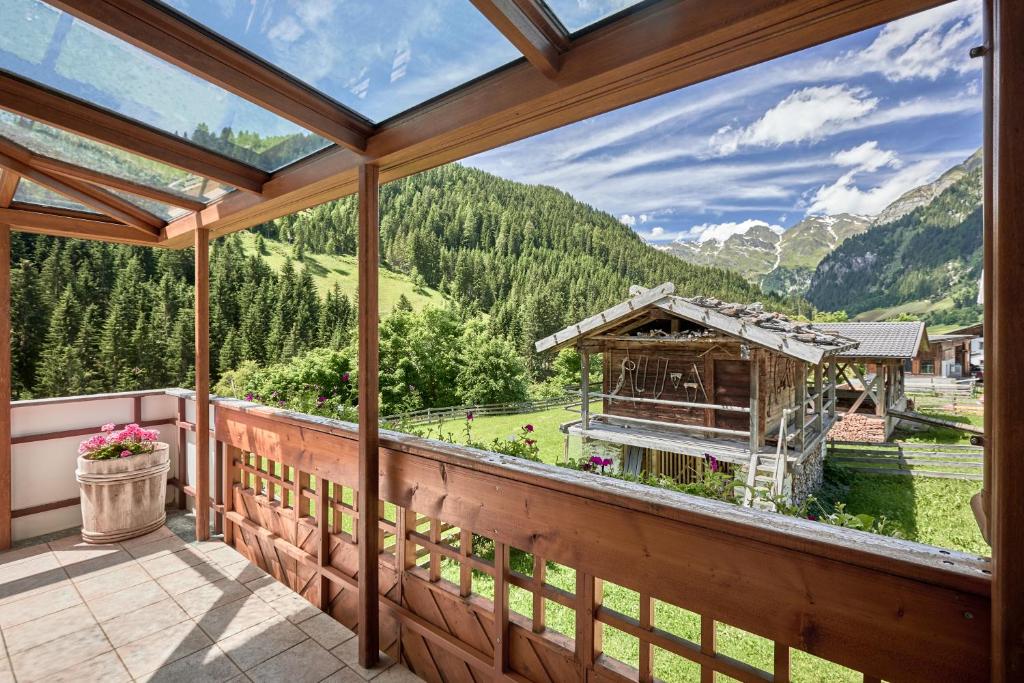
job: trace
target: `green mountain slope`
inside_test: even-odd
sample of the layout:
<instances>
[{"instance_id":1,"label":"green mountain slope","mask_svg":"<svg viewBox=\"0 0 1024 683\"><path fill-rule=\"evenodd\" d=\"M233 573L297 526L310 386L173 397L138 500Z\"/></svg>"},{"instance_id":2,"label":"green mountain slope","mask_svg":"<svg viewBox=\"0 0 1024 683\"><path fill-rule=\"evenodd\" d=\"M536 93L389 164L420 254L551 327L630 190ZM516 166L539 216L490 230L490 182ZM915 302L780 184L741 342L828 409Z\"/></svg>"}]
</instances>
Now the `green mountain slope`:
<instances>
[{"instance_id":1,"label":"green mountain slope","mask_svg":"<svg viewBox=\"0 0 1024 683\"><path fill-rule=\"evenodd\" d=\"M811 280L807 299L818 308L825 310L845 310L851 314L916 302L937 302L950 297L957 309L971 311L975 305L982 262L981 169L977 153L924 190L918 188L896 202L917 203L916 207L887 223L876 225L863 234L851 237L819 264ZM902 207L890 207L888 215L899 215Z\"/></svg>"},{"instance_id":2,"label":"green mountain slope","mask_svg":"<svg viewBox=\"0 0 1024 683\"><path fill-rule=\"evenodd\" d=\"M294 246L273 239L262 239L263 251L260 255L263 261L279 274L288 258L292 260L293 266L298 271L308 270L320 296L324 298L335 285L344 293L354 300L357 289L357 263L354 256L348 255L306 253L301 261L296 261ZM440 292L416 283L407 275L383 267L380 272L380 311L384 314L393 310L403 294L416 311L429 306L443 306L445 299ZM244 232L238 236L246 255L255 255L259 252L256 233Z\"/></svg>"},{"instance_id":3,"label":"green mountain slope","mask_svg":"<svg viewBox=\"0 0 1024 683\"><path fill-rule=\"evenodd\" d=\"M509 337L525 357L532 357L532 342L623 299L631 284L651 286L671 280L683 295L703 294L739 301L763 300L768 306L783 307L781 300L770 298L736 272L686 263L654 248L608 213L599 211L554 188L521 184L454 163L385 185L381 192L381 253L389 268L439 291L473 311L489 313L492 332ZM260 233L310 254L352 255L355 251L357 204L351 196L259 227Z\"/></svg>"}]
</instances>

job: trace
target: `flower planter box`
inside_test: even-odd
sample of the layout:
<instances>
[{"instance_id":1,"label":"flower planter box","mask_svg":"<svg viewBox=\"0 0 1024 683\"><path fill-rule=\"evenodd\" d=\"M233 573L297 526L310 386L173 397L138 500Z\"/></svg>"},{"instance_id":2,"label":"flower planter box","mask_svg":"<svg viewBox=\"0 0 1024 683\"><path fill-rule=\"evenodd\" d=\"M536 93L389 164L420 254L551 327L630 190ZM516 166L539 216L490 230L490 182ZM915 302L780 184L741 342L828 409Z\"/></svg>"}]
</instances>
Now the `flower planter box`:
<instances>
[{"instance_id":1,"label":"flower planter box","mask_svg":"<svg viewBox=\"0 0 1024 683\"><path fill-rule=\"evenodd\" d=\"M156 442L152 453L143 453L127 457L104 460L94 460L79 456L76 478L80 485L82 516L82 539L88 543L111 543L146 534L162 526L166 517L165 506L167 473L170 467L168 444Z\"/></svg>"}]
</instances>

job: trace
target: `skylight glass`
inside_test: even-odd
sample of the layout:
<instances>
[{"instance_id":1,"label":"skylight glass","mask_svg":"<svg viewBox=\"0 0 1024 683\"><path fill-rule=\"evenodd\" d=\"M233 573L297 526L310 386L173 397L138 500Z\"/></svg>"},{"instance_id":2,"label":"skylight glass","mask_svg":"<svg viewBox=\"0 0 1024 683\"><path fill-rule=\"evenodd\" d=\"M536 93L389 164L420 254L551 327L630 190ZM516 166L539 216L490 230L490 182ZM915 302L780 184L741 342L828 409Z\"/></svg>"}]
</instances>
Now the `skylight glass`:
<instances>
[{"instance_id":1,"label":"skylight glass","mask_svg":"<svg viewBox=\"0 0 1024 683\"><path fill-rule=\"evenodd\" d=\"M109 192L160 218L165 221L169 221L186 214L190 212L188 210L172 206L143 197L138 196L115 188L103 188Z\"/></svg>"},{"instance_id":2,"label":"skylight glass","mask_svg":"<svg viewBox=\"0 0 1024 683\"><path fill-rule=\"evenodd\" d=\"M547 4L566 28L573 33L629 7L639 4L640 0L546 0Z\"/></svg>"},{"instance_id":3,"label":"skylight glass","mask_svg":"<svg viewBox=\"0 0 1024 683\"><path fill-rule=\"evenodd\" d=\"M324 0L313 2L273 0L163 0L166 4L377 123L518 58L521 54L466 0Z\"/></svg>"},{"instance_id":4,"label":"skylight glass","mask_svg":"<svg viewBox=\"0 0 1024 683\"><path fill-rule=\"evenodd\" d=\"M65 131L39 122L0 110L0 135L36 153L140 184L174 193L186 198L207 202L217 199L234 188L178 169Z\"/></svg>"},{"instance_id":5,"label":"skylight glass","mask_svg":"<svg viewBox=\"0 0 1024 683\"><path fill-rule=\"evenodd\" d=\"M98 213L92 209L27 179L23 178L18 181L14 197L14 201L49 207L92 213Z\"/></svg>"},{"instance_id":6,"label":"skylight glass","mask_svg":"<svg viewBox=\"0 0 1024 683\"><path fill-rule=\"evenodd\" d=\"M38 0L0 0L0 68L151 126L188 139L200 146L270 172L328 146L330 142L280 117Z\"/></svg>"}]
</instances>

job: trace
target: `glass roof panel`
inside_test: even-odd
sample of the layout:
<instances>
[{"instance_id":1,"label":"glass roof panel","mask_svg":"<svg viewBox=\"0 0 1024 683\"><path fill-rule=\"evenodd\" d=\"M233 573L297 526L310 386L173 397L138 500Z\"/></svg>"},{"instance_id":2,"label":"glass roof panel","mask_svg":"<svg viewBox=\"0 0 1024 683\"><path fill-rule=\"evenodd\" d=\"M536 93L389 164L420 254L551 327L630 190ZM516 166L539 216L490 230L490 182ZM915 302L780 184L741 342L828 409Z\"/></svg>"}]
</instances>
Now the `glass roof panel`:
<instances>
[{"instance_id":1,"label":"glass roof panel","mask_svg":"<svg viewBox=\"0 0 1024 683\"><path fill-rule=\"evenodd\" d=\"M38 0L0 0L0 68L151 126L188 139L201 146L270 172L328 146L330 142L276 115Z\"/></svg>"},{"instance_id":2,"label":"glass roof panel","mask_svg":"<svg viewBox=\"0 0 1024 683\"><path fill-rule=\"evenodd\" d=\"M638 4L643 0L546 0L547 4L570 33L574 33L631 6Z\"/></svg>"},{"instance_id":3,"label":"glass roof panel","mask_svg":"<svg viewBox=\"0 0 1024 683\"><path fill-rule=\"evenodd\" d=\"M22 178L18 183L13 199L17 202L21 202L43 206L93 213L98 213L89 207L50 190L32 181Z\"/></svg>"},{"instance_id":4,"label":"glass roof panel","mask_svg":"<svg viewBox=\"0 0 1024 683\"><path fill-rule=\"evenodd\" d=\"M466 0L322 0L315 2L274 0L162 0L189 17L377 123L521 57L518 51Z\"/></svg>"},{"instance_id":5,"label":"glass roof panel","mask_svg":"<svg viewBox=\"0 0 1024 683\"><path fill-rule=\"evenodd\" d=\"M104 188L109 192L160 218L165 221L168 221L190 212L188 210L175 207L144 197L139 196L114 188Z\"/></svg>"},{"instance_id":6,"label":"glass roof panel","mask_svg":"<svg viewBox=\"0 0 1024 683\"><path fill-rule=\"evenodd\" d=\"M217 199L234 188L191 174L182 170L65 131L24 117L0 110L0 135L36 153L140 184L174 193L186 198L207 202Z\"/></svg>"}]
</instances>

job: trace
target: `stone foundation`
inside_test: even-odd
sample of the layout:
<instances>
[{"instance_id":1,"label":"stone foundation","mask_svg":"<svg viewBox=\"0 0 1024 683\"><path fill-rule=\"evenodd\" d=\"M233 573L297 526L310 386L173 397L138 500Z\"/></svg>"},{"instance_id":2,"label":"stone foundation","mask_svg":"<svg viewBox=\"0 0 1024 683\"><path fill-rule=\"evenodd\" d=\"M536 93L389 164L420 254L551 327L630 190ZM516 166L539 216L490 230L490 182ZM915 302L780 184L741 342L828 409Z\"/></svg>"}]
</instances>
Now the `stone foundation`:
<instances>
[{"instance_id":1,"label":"stone foundation","mask_svg":"<svg viewBox=\"0 0 1024 683\"><path fill-rule=\"evenodd\" d=\"M811 493L819 488L823 482L824 463L827 445L824 438L819 445L802 464L793 466L790 481L791 501L798 505L804 502Z\"/></svg>"}]
</instances>

